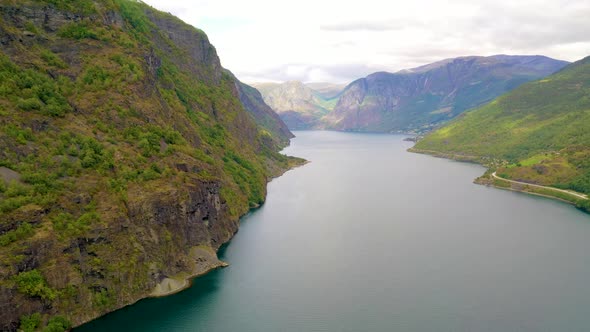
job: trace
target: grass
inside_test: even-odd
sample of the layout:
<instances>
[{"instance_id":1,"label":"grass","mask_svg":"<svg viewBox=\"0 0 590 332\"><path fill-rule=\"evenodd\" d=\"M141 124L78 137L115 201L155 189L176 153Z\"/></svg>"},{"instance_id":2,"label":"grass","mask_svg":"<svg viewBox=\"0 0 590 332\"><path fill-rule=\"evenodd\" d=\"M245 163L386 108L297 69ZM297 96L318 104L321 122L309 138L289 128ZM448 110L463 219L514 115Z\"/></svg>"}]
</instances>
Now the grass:
<instances>
[{"instance_id":1,"label":"grass","mask_svg":"<svg viewBox=\"0 0 590 332\"><path fill-rule=\"evenodd\" d=\"M518 163L521 164L516 166L522 166L526 167L541 163L549 158L547 154L539 154L523 160Z\"/></svg>"},{"instance_id":2,"label":"grass","mask_svg":"<svg viewBox=\"0 0 590 332\"><path fill-rule=\"evenodd\" d=\"M99 40L99 35L86 23L71 23L64 26L59 30L58 35L64 38L69 38L77 40L82 39L90 39Z\"/></svg>"},{"instance_id":3,"label":"grass","mask_svg":"<svg viewBox=\"0 0 590 332\"><path fill-rule=\"evenodd\" d=\"M493 178L489 175L486 176L491 179L493 186L498 188L528 193L561 200L570 203L574 205L578 208L586 212L590 212L590 199L582 199L578 196L560 191L555 190L548 188L543 188L532 186L525 185L521 184L516 184L509 181L503 179Z\"/></svg>"},{"instance_id":4,"label":"grass","mask_svg":"<svg viewBox=\"0 0 590 332\"><path fill-rule=\"evenodd\" d=\"M29 237L34 234L34 230L32 225L30 223L24 222L15 229L9 231L1 235L0 236L0 246L5 246L13 242L28 238Z\"/></svg>"},{"instance_id":5,"label":"grass","mask_svg":"<svg viewBox=\"0 0 590 332\"><path fill-rule=\"evenodd\" d=\"M44 278L38 270L29 270L31 271L22 272L17 275L13 278L19 292L29 296L38 297L44 300L50 301L54 300L57 296L57 292L48 286Z\"/></svg>"},{"instance_id":6,"label":"grass","mask_svg":"<svg viewBox=\"0 0 590 332\"><path fill-rule=\"evenodd\" d=\"M52 220L53 224L53 229L57 231L60 236L64 238L71 238L80 236L90 229L91 226L100 222L101 217L95 210L95 204L89 204L85 209L86 211L81 214L76 218L72 214L65 212L58 213Z\"/></svg>"},{"instance_id":7,"label":"grass","mask_svg":"<svg viewBox=\"0 0 590 332\"><path fill-rule=\"evenodd\" d=\"M61 316L55 316L51 318L50 318L48 322L46 327L44 327L42 331L45 332L62 332L70 330L72 326L71 322L66 318Z\"/></svg>"},{"instance_id":8,"label":"grass","mask_svg":"<svg viewBox=\"0 0 590 332\"><path fill-rule=\"evenodd\" d=\"M72 110L63 91L59 81L52 80L48 75L32 69L24 69L16 65L9 59L4 54L0 54L0 96L16 105L19 110L26 112L36 112L45 115L60 117Z\"/></svg>"},{"instance_id":9,"label":"grass","mask_svg":"<svg viewBox=\"0 0 590 332\"><path fill-rule=\"evenodd\" d=\"M40 328L41 322L41 317L40 313L36 313L29 315L25 315L21 317L19 329L23 331L24 332L32 332L36 331L39 326Z\"/></svg>"},{"instance_id":10,"label":"grass","mask_svg":"<svg viewBox=\"0 0 590 332\"><path fill-rule=\"evenodd\" d=\"M34 0L41 4L50 4L54 6L59 9L71 12L87 15L96 14L97 10L93 1L87 0ZM107 8L112 8L112 4L110 4L110 1L105 1Z\"/></svg>"}]
</instances>

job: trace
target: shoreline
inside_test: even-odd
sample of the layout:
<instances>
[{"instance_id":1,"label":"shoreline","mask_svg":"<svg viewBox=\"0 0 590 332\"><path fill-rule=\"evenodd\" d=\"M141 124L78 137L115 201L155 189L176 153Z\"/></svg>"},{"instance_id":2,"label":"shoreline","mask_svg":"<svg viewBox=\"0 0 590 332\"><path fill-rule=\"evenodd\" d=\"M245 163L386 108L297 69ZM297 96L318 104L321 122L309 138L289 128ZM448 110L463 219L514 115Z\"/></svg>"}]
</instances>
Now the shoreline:
<instances>
[{"instance_id":1,"label":"shoreline","mask_svg":"<svg viewBox=\"0 0 590 332\"><path fill-rule=\"evenodd\" d=\"M197 278L204 276L216 270L228 267L230 264L219 259L217 255L220 249L229 243L239 231L239 227L233 235L227 241L223 243L216 249L205 246L190 247L190 255L195 261L195 265L198 265L197 260L205 257L204 263L209 263L209 265L201 266L201 270L197 270L198 266L194 266L191 272L182 272L174 276L165 278L156 285L155 289L150 290L146 295L138 297L137 299L125 305L112 310L79 324L72 326L72 330L96 320L114 312L133 305L142 300L154 298L160 298L173 295L183 291L191 287ZM287 172L310 163L310 161L297 157L287 156L292 160L286 168L279 172L272 174L267 180L267 185L273 180L283 175ZM259 209L264 203L251 207L242 215L238 218L238 222L241 223L241 219L249 214L253 211ZM163 291L157 291L158 287L166 286L170 289ZM207 258L212 260L207 262ZM165 285L162 285L163 281Z\"/></svg>"},{"instance_id":2,"label":"shoreline","mask_svg":"<svg viewBox=\"0 0 590 332\"><path fill-rule=\"evenodd\" d=\"M225 262L222 263L225 263L215 267L211 267L211 268L205 271L201 272L197 274L187 276L186 278L182 280L182 285L178 288L173 289L163 293L153 294L153 293L146 297L141 299L155 298L159 298L168 296L173 295L189 288L192 286L194 279L204 276L213 271L227 267L229 264Z\"/></svg>"},{"instance_id":3,"label":"shoreline","mask_svg":"<svg viewBox=\"0 0 590 332\"><path fill-rule=\"evenodd\" d=\"M456 161L473 163L481 165L485 167L489 167L482 162L482 158L477 156L466 155L462 155L450 153L446 153L432 150L428 150L418 149L412 147L406 150L408 152L427 155L434 157L439 158L447 159Z\"/></svg>"},{"instance_id":4,"label":"shoreline","mask_svg":"<svg viewBox=\"0 0 590 332\"><path fill-rule=\"evenodd\" d=\"M205 246L199 246L190 248L190 253L189 255L193 260L194 265L190 273L182 272L174 276L164 278L159 282L149 295L148 298L154 298L163 297L175 294L189 288L192 284L192 281L196 278L204 275L215 270L229 266L229 263L219 260L217 253L218 250Z\"/></svg>"},{"instance_id":5,"label":"shoreline","mask_svg":"<svg viewBox=\"0 0 590 332\"><path fill-rule=\"evenodd\" d=\"M227 262L220 260L217 255L219 249L213 251L214 259L211 265L200 271L185 275L185 273L163 279L149 295L129 305L132 305L143 299L166 297L183 291L191 287L196 279L214 271L220 269L230 266ZM296 168L301 167L311 162L307 160L296 160L300 163L290 166L289 168L277 175L272 176L267 183L267 185L273 180ZM251 207L244 215L240 216L240 220L254 211L260 208L264 203ZM164 287L169 289L167 290L158 290L158 287ZM222 246L230 242L233 238L233 236L225 243ZM190 249L192 251L199 247Z\"/></svg>"},{"instance_id":6,"label":"shoreline","mask_svg":"<svg viewBox=\"0 0 590 332\"><path fill-rule=\"evenodd\" d=\"M483 185L487 187L491 187L497 189L509 191L513 192L529 194L530 195L542 197L559 201L575 206L576 206L576 203L554 196L547 195L530 191L521 190L512 188L499 186L492 184L487 184L479 183L476 181L473 182L476 184Z\"/></svg>"},{"instance_id":7,"label":"shoreline","mask_svg":"<svg viewBox=\"0 0 590 332\"><path fill-rule=\"evenodd\" d=\"M564 194L572 196L575 196L574 200L588 200L588 196L582 193L553 187L535 184L528 183L504 178L497 175L495 171L490 175L494 180L498 180L507 182L513 185L521 185L525 187L531 187L529 189L533 189L535 188L543 190L548 190L552 192Z\"/></svg>"},{"instance_id":8,"label":"shoreline","mask_svg":"<svg viewBox=\"0 0 590 332\"><path fill-rule=\"evenodd\" d=\"M548 186L544 186L505 179L495 175L495 172L490 172L492 168L489 164L484 163L485 158L481 157L440 152L438 151L412 148L407 149L408 152L429 155L438 158L442 158L462 162L476 163L488 169L481 177L474 179L473 183L510 191L523 193L531 195L543 197L560 201L570 204L583 211L590 213L589 211L580 206L580 203L589 200L588 198L584 199L579 195L585 195L580 193L575 193L565 190ZM562 197L558 194L573 196L577 196L578 198L569 197L569 198ZM497 181L506 184L505 186L494 183ZM543 191L548 191L549 193Z\"/></svg>"}]
</instances>

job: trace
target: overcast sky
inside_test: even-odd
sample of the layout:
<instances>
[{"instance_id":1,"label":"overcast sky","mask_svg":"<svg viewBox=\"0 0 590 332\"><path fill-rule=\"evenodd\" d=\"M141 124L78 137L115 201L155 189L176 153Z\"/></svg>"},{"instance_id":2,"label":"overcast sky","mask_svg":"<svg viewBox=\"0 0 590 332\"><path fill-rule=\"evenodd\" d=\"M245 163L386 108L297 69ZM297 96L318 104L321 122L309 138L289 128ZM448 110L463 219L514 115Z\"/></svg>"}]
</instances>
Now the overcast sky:
<instances>
[{"instance_id":1,"label":"overcast sky","mask_svg":"<svg viewBox=\"0 0 590 332\"><path fill-rule=\"evenodd\" d=\"M269 0L143 0L155 8L171 13L206 32L217 51L223 65L244 82L254 82L300 80L306 82L323 82L346 83L376 71L396 71L429 63L446 58L467 55L518 54L540 54L572 62L590 54L590 0L463 0L448 1L432 0L355 0L303 0L291 1Z\"/></svg>"}]
</instances>

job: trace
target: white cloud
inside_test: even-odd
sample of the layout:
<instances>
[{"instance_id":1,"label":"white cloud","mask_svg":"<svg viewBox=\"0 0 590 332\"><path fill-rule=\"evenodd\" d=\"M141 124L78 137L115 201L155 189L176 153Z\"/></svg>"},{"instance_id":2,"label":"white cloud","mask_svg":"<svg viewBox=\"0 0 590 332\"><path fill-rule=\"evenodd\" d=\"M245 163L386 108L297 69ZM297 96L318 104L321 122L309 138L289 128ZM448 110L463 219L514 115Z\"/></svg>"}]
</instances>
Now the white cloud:
<instances>
[{"instance_id":1,"label":"white cloud","mask_svg":"<svg viewBox=\"0 0 590 332\"><path fill-rule=\"evenodd\" d=\"M560 59L574 61L590 54L590 3L586 0L464 0L448 1L426 0L400 1L370 0L359 1L325 0L303 0L288 2L268 0L229 1L225 0L143 0L155 8L172 13L187 22L205 31L217 49L223 65L244 81L277 81L290 80L347 82L377 70L395 71L413 67L449 57L468 55L517 54L541 54Z\"/></svg>"}]
</instances>

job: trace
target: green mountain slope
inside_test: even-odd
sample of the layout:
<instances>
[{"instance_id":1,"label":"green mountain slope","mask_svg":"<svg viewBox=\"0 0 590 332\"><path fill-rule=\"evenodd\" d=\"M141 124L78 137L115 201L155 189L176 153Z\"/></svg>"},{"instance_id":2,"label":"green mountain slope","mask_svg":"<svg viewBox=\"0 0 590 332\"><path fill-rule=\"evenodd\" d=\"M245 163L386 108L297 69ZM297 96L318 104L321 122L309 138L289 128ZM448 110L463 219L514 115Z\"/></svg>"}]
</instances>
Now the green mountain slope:
<instances>
[{"instance_id":1,"label":"green mountain slope","mask_svg":"<svg viewBox=\"0 0 590 332\"><path fill-rule=\"evenodd\" d=\"M81 323L182 282L183 278L221 265L214 252L238 230L238 217L264 201L267 181L298 161L276 153L292 135L260 100L243 107L240 98L248 88L222 69L215 50L204 33L167 14L155 10L140 2L125 0L29 0L21 1L1 0L0 8L0 330L32 329L48 325L53 332Z\"/></svg>"},{"instance_id":2,"label":"green mountain slope","mask_svg":"<svg viewBox=\"0 0 590 332\"><path fill-rule=\"evenodd\" d=\"M428 135L415 146L416 149L428 150L459 155L468 155L482 158L503 160L504 164L498 168L497 173L511 179L575 190L586 194L590 194L590 57L587 57L544 79L526 84L482 107L469 112L455 121Z\"/></svg>"}]
</instances>

